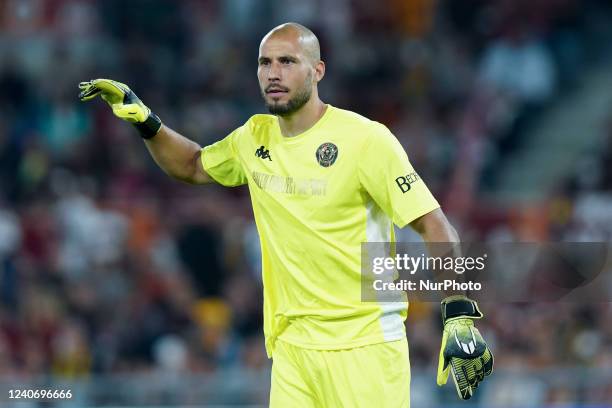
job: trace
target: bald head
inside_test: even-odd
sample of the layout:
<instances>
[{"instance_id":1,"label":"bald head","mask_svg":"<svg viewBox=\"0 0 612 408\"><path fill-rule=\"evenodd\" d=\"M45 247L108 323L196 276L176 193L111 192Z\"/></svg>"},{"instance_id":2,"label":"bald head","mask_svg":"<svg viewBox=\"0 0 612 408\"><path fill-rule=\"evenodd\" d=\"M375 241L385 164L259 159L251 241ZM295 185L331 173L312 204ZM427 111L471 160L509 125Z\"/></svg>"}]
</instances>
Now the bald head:
<instances>
[{"instance_id":1,"label":"bald head","mask_svg":"<svg viewBox=\"0 0 612 408\"><path fill-rule=\"evenodd\" d=\"M263 38L260 45L260 50L266 41L273 39L283 39L292 41L296 41L299 45L303 53L313 65L320 61L320 47L319 42L315 34L309 28L297 23L290 22L288 23L282 24L274 28L267 34Z\"/></svg>"},{"instance_id":2,"label":"bald head","mask_svg":"<svg viewBox=\"0 0 612 408\"><path fill-rule=\"evenodd\" d=\"M296 23L286 23L274 28L262 39L259 50L258 65L257 73L262 95L270 112L281 117L290 116L299 111L307 104L312 107L321 103L318 94L317 84L324 77L325 69L325 64L320 58L320 51L318 39L308 28Z\"/></svg>"}]
</instances>

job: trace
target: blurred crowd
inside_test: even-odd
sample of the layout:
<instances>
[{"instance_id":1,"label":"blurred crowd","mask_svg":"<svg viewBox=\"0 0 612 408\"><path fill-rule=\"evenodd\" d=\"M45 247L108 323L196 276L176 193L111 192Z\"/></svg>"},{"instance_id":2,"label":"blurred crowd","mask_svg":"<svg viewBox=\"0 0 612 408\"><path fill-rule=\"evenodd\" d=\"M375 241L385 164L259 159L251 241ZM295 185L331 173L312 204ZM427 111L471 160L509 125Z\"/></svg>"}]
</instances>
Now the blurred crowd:
<instances>
[{"instance_id":1,"label":"blurred crowd","mask_svg":"<svg viewBox=\"0 0 612 408\"><path fill-rule=\"evenodd\" d=\"M580 234L579 204L584 191L599 193L587 213L611 204L604 192L612 190L612 126L603 124L608 144L589 160L601 177L585 184L577 175L562 181L547 203L536 212L492 208L478 199L479 193L495 184L495 168L519 148L532 120L577 86L583 68L599 63L609 38L601 38L601 29L612 22L612 9L607 1L549 0L387 1L385 6L366 0L305 1L297 0L130 0L4 0L0 6L0 377L28 379L43 375L71 378L163 370L181 373L213 373L228 367L257 371L269 369L263 346L259 245L246 188L193 187L171 180L156 167L133 128L114 117L104 102L80 103L76 97L78 81L105 76L126 83L170 126L204 146L220 139L263 108L255 74L259 40L272 26L295 20L311 28L319 37L328 72L319 89L323 100L380 121L390 127L408 152L412 162L463 235L485 238L498 224L508 227L517 239L559 239ZM569 366L612 366L612 307L607 303L587 305L484 305L487 316L480 326L496 354L497 366L522 370ZM413 372L434 366L440 329L437 304L413 304L408 324ZM612 380L585 391L567 384L540 387L527 395L508 394L508 398L530 398L521 403L612 400ZM530 228L537 219L537 235Z\"/></svg>"}]
</instances>

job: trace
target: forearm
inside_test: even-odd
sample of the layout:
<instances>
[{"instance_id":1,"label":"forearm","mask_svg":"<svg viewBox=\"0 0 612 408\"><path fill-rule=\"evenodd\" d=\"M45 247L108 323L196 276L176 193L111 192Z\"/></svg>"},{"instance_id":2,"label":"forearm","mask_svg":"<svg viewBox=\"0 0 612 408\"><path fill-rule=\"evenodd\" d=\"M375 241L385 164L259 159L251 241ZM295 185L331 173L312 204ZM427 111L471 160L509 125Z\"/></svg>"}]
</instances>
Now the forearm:
<instances>
[{"instance_id":1,"label":"forearm","mask_svg":"<svg viewBox=\"0 0 612 408\"><path fill-rule=\"evenodd\" d=\"M158 133L152 138L148 139L144 139L146 146L154 160L165 173L174 178L181 181L192 184L200 184L213 181L206 174L201 167L200 158L200 153L201 147L196 143L192 141L166 126L163 124Z\"/></svg>"}]
</instances>

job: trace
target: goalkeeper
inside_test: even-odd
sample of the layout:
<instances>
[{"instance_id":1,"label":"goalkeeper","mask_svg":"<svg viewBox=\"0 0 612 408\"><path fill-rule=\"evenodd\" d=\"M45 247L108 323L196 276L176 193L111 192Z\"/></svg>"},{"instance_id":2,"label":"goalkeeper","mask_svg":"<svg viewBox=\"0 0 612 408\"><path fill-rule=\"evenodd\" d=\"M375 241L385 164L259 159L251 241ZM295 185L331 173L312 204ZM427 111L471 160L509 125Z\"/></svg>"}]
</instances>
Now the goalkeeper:
<instances>
[{"instance_id":1,"label":"goalkeeper","mask_svg":"<svg viewBox=\"0 0 612 408\"><path fill-rule=\"evenodd\" d=\"M394 241L394 224L401 228L410 224L426 242L458 242L458 236L423 181L418 177L401 145L385 126L354 113L322 102L318 94L318 84L325 75L325 64L321 60L318 40L310 30L298 24L288 23L275 28L262 39L259 50L257 74L262 95L270 114L255 115L223 139L203 148L168 127L124 84L106 78L80 83L80 98L85 101L100 96L110 105L115 115L136 127L156 163L171 177L193 184L216 183L226 186L248 185L261 242L264 295L264 331L268 356L273 359L270 398L271 407L409 407L410 366L404 322L407 314L407 302L381 303L361 301L361 243ZM452 375L461 399L469 399L481 380L492 371L493 357L473 322L483 316L475 302L463 296L451 296L442 302L443 331L437 381L440 386Z\"/></svg>"}]
</instances>

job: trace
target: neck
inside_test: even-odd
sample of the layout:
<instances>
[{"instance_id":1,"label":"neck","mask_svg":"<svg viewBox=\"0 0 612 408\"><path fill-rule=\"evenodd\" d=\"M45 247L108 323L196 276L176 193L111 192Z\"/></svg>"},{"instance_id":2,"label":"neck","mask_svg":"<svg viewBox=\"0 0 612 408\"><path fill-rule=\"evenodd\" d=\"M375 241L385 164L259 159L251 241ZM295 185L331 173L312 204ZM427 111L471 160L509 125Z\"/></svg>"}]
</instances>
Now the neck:
<instances>
[{"instance_id":1,"label":"neck","mask_svg":"<svg viewBox=\"0 0 612 408\"><path fill-rule=\"evenodd\" d=\"M299 135L312 127L323 115L327 109L327 105L322 102L318 97L318 95L315 95L303 106L299 110L288 116L278 116L281 132L284 137L291 137Z\"/></svg>"}]
</instances>

